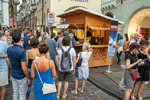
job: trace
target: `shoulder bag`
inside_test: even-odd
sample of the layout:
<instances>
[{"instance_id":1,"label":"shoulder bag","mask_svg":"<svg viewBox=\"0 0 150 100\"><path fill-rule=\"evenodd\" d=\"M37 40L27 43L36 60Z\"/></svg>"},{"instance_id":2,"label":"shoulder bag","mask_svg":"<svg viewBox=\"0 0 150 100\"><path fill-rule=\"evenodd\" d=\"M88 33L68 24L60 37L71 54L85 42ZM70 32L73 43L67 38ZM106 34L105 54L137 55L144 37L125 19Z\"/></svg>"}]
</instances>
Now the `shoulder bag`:
<instances>
[{"instance_id":1,"label":"shoulder bag","mask_svg":"<svg viewBox=\"0 0 150 100\"><path fill-rule=\"evenodd\" d=\"M80 52L80 55L78 63L77 62L76 66L79 67L82 65L82 59L83 61L82 56L82 52Z\"/></svg>"}]
</instances>

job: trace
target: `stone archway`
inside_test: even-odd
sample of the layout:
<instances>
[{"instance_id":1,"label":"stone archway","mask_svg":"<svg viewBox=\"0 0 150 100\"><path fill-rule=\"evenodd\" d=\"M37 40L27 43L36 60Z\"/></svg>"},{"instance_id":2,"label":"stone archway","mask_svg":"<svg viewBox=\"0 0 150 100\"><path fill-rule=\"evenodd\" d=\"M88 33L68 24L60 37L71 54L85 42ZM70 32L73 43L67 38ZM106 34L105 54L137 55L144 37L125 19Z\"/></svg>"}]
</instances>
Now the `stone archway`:
<instances>
[{"instance_id":1,"label":"stone archway","mask_svg":"<svg viewBox=\"0 0 150 100\"><path fill-rule=\"evenodd\" d=\"M136 11L132 16L129 21L128 28L128 34L131 35L135 34L136 33L140 33L145 37L149 35L150 33L150 6L149 8L145 8L136 10Z\"/></svg>"},{"instance_id":2,"label":"stone archway","mask_svg":"<svg viewBox=\"0 0 150 100\"><path fill-rule=\"evenodd\" d=\"M108 12L104 15L111 17L111 18L115 18L114 14L112 12Z\"/></svg>"}]
</instances>

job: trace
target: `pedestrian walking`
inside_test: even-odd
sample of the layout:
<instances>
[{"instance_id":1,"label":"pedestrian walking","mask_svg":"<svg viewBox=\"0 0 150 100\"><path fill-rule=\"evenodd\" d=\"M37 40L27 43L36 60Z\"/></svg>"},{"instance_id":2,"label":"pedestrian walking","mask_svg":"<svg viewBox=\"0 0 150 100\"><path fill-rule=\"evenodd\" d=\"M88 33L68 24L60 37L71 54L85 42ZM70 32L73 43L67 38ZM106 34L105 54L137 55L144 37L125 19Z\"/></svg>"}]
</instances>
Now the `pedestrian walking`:
<instances>
[{"instance_id":1,"label":"pedestrian walking","mask_svg":"<svg viewBox=\"0 0 150 100\"><path fill-rule=\"evenodd\" d=\"M66 93L69 85L69 83L72 77L72 73L73 74L75 73L76 59L76 54L74 48L71 48L70 45L70 38L69 36L65 36L62 41L62 47L60 47L57 51L58 55L56 57L56 63L58 70L58 83L57 88L58 90L56 96L57 99L60 99L60 93L62 85L62 82L64 82L64 89L62 97L62 99L64 99L68 96L67 95Z\"/></svg>"},{"instance_id":2,"label":"pedestrian walking","mask_svg":"<svg viewBox=\"0 0 150 100\"><path fill-rule=\"evenodd\" d=\"M7 38L7 44L10 46L8 47L12 46L12 38L13 37L9 36Z\"/></svg>"},{"instance_id":3,"label":"pedestrian walking","mask_svg":"<svg viewBox=\"0 0 150 100\"><path fill-rule=\"evenodd\" d=\"M57 44L55 40L49 38L49 37L48 33L46 33L43 38L45 39L44 43L45 42L48 44L49 48L50 59L54 61L55 65L56 65L55 59L57 47ZM57 71L57 66L56 69Z\"/></svg>"},{"instance_id":4,"label":"pedestrian walking","mask_svg":"<svg viewBox=\"0 0 150 100\"><path fill-rule=\"evenodd\" d=\"M125 41L123 42L129 41L129 38L127 33L125 33L124 36L123 40Z\"/></svg>"},{"instance_id":5,"label":"pedestrian walking","mask_svg":"<svg viewBox=\"0 0 150 100\"><path fill-rule=\"evenodd\" d=\"M74 47L74 45L79 45L79 41L76 41L74 38L74 34L73 33L69 33L69 35L71 39L71 47Z\"/></svg>"},{"instance_id":6,"label":"pedestrian walking","mask_svg":"<svg viewBox=\"0 0 150 100\"><path fill-rule=\"evenodd\" d=\"M8 44L5 42L0 40L0 47L1 45L0 50L0 100L4 100L5 95L6 91L6 85L8 85L8 68L6 59L7 57L7 52Z\"/></svg>"},{"instance_id":7,"label":"pedestrian walking","mask_svg":"<svg viewBox=\"0 0 150 100\"><path fill-rule=\"evenodd\" d=\"M137 33L135 34L134 35L134 36L132 40L129 42L132 43L136 42L138 45L140 40L141 35Z\"/></svg>"},{"instance_id":8,"label":"pedestrian walking","mask_svg":"<svg viewBox=\"0 0 150 100\"><path fill-rule=\"evenodd\" d=\"M40 43L43 39L43 32L41 33L40 31L38 34L38 40Z\"/></svg>"},{"instance_id":9,"label":"pedestrian walking","mask_svg":"<svg viewBox=\"0 0 150 100\"><path fill-rule=\"evenodd\" d=\"M57 40L58 42L59 38L63 37L63 33L64 35L63 31L64 30L57 32Z\"/></svg>"},{"instance_id":10,"label":"pedestrian walking","mask_svg":"<svg viewBox=\"0 0 150 100\"><path fill-rule=\"evenodd\" d=\"M118 59L118 63L117 61L118 65L121 61L121 53L122 55L124 41L122 36L119 37L120 40L118 41L117 54L116 54Z\"/></svg>"},{"instance_id":11,"label":"pedestrian walking","mask_svg":"<svg viewBox=\"0 0 150 100\"><path fill-rule=\"evenodd\" d=\"M150 76L149 78L150 61L150 55L148 53L149 49L147 49L148 43L148 41L147 40L143 40L141 41L140 42L140 47L138 51L137 50L136 54L138 58L139 59L143 59L144 61L143 60L144 64L142 66L138 67L138 70L140 74L141 78L140 78L135 81L133 90L131 96L135 97L133 96L135 96L135 91L138 85L139 85L137 95L139 100L143 100L142 96L141 95L142 90L144 86L145 81L149 81Z\"/></svg>"},{"instance_id":12,"label":"pedestrian walking","mask_svg":"<svg viewBox=\"0 0 150 100\"><path fill-rule=\"evenodd\" d=\"M26 55L27 63L26 61L28 69L30 76L31 74L31 65L34 59L38 56L40 56L38 48L39 41L38 40L36 37L32 38L30 41L30 45L32 49L26 51ZM29 99L31 89L32 83L31 81L31 84L28 85L27 95L26 98Z\"/></svg>"},{"instance_id":13,"label":"pedestrian walking","mask_svg":"<svg viewBox=\"0 0 150 100\"><path fill-rule=\"evenodd\" d=\"M1 33L2 38L4 34L5 27L3 27Z\"/></svg>"},{"instance_id":14,"label":"pedestrian walking","mask_svg":"<svg viewBox=\"0 0 150 100\"><path fill-rule=\"evenodd\" d=\"M23 39L24 43L23 46L24 44L24 49L26 50L30 50L31 49L30 42L31 31L27 30L26 33L26 37L25 35Z\"/></svg>"},{"instance_id":15,"label":"pedestrian walking","mask_svg":"<svg viewBox=\"0 0 150 100\"><path fill-rule=\"evenodd\" d=\"M141 66L140 61L141 63L142 59L138 59L137 61L137 58L135 54L136 51L138 50L139 46L137 43L132 43L129 47L129 52L128 50L125 54L126 64L126 68L124 78L124 83L126 87L125 93L124 100L129 100L129 98L134 87L134 82L135 82L132 78L131 73L130 75L130 71L132 71L138 68L138 66ZM135 100L135 97L133 96L131 96L132 100Z\"/></svg>"},{"instance_id":16,"label":"pedestrian walking","mask_svg":"<svg viewBox=\"0 0 150 100\"><path fill-rule=\"evenodd\" d=\"M147 40L149 44L147 48L150 50L150 37L148 37Z\"/></svg>"},{"instance_id":17,"label":"pedestrian walking","mask_svg":"<svg viewBox=\"0 0 150 100\"><path fill-rule=\"evenodd\" d=\"M65 36L69 36L69 32L67 31L66 30L63 34L62 32L63 36L64 37L60 37L57 42L58 46L58 48L62 47L62 41ZM70 44L71 44L71 43L70 42Z\"/></svg>"},{"instance_id":18,"label":"pedestrian walking","mask_svg":"<svg viewBox=\"0 0 150 100\"><path fill-rule=\"evenodd\" d=\"M84 43L82 49L84 51L79 53L77 58L77 62L80 62L80 59L83 59L81 61L81 65L78 66L77 64L77 66L75 74L75 90L71 91L72 94L76 94L77 96L77 88L78 90L82 95L83 93L83 92L87 78L89 77L89 70L88 61L92 53L92 49L90 47L90 43ZM82 87L80 88L78 88L78 79L81 79L82 81Z\"/></svg>"},{"instance_id":19,"label":"pedestrian walking","mask_svg":"<svg viewBox=\"0 0 150 100\"><path fill-rule=\"evenodd\" d=\"M119 90L125 90L124 78L124 74L126 69L126 65L125 54L128 50L129 52L129 49L130 41L126 41L123 45L123 51L121 57L121 67L123 71L122 74L122 78L119 85Z\"/></svg>"},{"instance_id":20,"label":"pedestrian walking","mask_svg":"<svg viewBox=\"0 0 150 100\"><path fill-rule=\"evenodd\" d=\"M8 30L4 30L4 35L1 39L2 41L7 42L7 38L9 35L9 31Z\"/></svg>"},{"instance_id":21,"label":"pedestrian walking","mask_svg":"<svg viewBox=\"0 0 150 100\"><path fill-rule=\"evenodd\" d=\"M16 30L12 33L12 37L14 42L13 46L12 46L7 49L8 61L10 61L11 65L11 78L13 89L13 100L25 100L26 98L27 88L28 84L32 83L31 82L31 78L30 78L28 70L26 64L26 54L22 46L21 45L21 33L17 30Z\"/></svg>"},{"instance_id":22,"label":"pedestrian walking","mask_svg":"<svg viewBox=\"0 0 150 100\"><path fill-rule=\"evenodd\" d=\"M56 72L54 62L46 57L47 54L49 49L48 46L48 44L43 42L39 44L38 48L40 53L40 57L37 59L36 59L32 62L31 71L31 77L34 78L34 96L35 100L55 100L55 93L43 94L42 88L44 83L49 84L54 84L54 80L52 79L56 78Z\"/></svg>"}]
</instances>

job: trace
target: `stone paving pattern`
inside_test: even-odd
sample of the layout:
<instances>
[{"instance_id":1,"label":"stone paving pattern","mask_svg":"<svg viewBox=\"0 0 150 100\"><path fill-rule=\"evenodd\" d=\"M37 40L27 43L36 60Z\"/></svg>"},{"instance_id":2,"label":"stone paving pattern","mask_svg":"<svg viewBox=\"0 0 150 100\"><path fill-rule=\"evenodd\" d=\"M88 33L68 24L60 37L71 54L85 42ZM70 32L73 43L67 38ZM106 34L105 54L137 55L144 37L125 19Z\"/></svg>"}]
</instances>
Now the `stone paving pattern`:
<instances>
[{"instance_id":1,"label":"stone paving pattern","mask_svg":"<svg viewBox=\"0 0 150 100\"><path fill-rule=\"evenodd\" d=\"M79 91L77 95L75 95L71 94L71 90L75 89L74 88L74 83L73 79L69 86L67 94L69 95L67 96L66 100L118 100L116 99L111 96L110 96L106 93L96 87L88 81L86 82L86 86L84 90L84 94L80 94ZM7 91L6 95L5 100L13 100L13 92L11 82L7 87ZM32 86L31 90L31 94L29 100L34 100L34 93L33 86ZM79 87L81 87L81 81L79 81ZM62 90L61 93L62 95ZM33 85L33 83L31 84Z\"/></svg>"}]
</instances>

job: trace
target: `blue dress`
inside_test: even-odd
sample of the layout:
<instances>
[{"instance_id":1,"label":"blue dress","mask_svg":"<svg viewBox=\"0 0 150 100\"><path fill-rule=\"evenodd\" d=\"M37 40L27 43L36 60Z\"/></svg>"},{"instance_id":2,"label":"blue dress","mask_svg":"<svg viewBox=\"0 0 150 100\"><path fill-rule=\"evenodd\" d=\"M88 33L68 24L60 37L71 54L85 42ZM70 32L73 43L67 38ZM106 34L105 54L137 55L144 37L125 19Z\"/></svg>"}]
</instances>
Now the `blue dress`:
<instances>
[{"instance_id":1,"label":"blue dress","mask_svg":"<svg viewBox=\"0 0 150 100\"><path fill-rule=\"evenodd\" d=\"M36 76L34 82L34 96L35 100L55 100L55 93L45 94L43 96L42 86L43 88L43 86L38 75L37 70L35 70ZM43 82L44 83L53 84L54 82L52 75L52 71L50 67L46 72L42 72L38 70Z\"/></svg>"}]
</instances>

